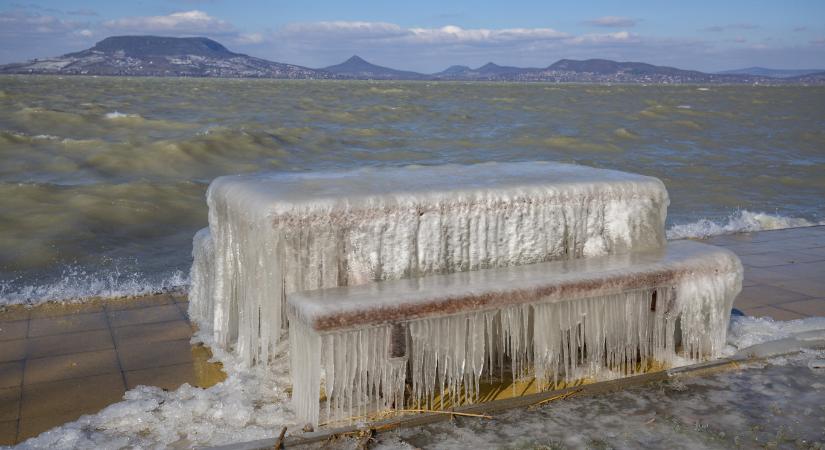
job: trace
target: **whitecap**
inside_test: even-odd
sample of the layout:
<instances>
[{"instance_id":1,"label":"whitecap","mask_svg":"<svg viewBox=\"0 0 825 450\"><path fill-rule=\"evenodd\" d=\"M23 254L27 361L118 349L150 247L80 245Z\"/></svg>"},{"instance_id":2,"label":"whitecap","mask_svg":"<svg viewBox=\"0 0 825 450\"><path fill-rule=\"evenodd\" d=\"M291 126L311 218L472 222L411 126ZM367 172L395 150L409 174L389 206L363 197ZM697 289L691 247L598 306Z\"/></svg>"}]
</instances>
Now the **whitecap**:
<instances>
[{"instance_id":1,"label":"whitecap","mask_svg":"<svg viewBox=\"0 0 825 450\"><path fill-rule=\"evenodd\" d=\"M744 209L728 216L726 222L718 222L708 219L703 219L690 223L673 225L666 233L668 239L703 238L719 235L743 232L749 232L813 226L818 224L806 219L782 216L782 215L759 212L751 212ZM821 226L824 222L819 222Z\"/></svg>"},{"instance_id":2,"label":"whitecap","mask_svg":"<svg viewBox=\"0 0 825 450\"><path fill-rule=\"evenodd\" d=\"M63 303L80 302L93 298L117 298L146 295L164 292L181 292L187 290L189 283L188 275L182 271L175 271L160 277L150 277L140 272L121 271L117 268L90 272L76 266L66 266L57 280L48 283L20 285L16 280L0 280L0 306L19 304L32 305L50 302L59 302Z\"/></svg>"},{"instance_id":3,"label":"whitecap","mask_svg":"<svg viewBox=\"0 0 825 450\"><path fill-rule=\"evenodd\" d=\"M107 113L103 116L107 119L112 120L131 118L139 118L140 116L136 114L134 114L122 113L116 110L115 111Z\"/></svg>"}]
</instances>

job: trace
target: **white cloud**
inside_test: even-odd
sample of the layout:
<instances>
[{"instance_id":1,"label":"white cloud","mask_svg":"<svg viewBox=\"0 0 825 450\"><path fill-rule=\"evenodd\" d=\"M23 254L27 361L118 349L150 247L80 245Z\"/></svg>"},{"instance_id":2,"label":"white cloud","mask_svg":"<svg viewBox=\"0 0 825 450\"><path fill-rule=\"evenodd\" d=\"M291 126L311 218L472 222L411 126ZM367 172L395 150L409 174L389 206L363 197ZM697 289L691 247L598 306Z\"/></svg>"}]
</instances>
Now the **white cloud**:
<instances>
[{"instance_id":1,"label":"white cloud","mask_svg":"<svg viewBox=\"0 0 825 450\"><path fill-rule=\"evenodd\" d=\"M450 64L466 64L474 67L490 61L505 65L540 66L548 65L558 59L575 55L611 57L646 45L648 40L626 30L607 33L576 35L548 27L522 28L465 28L454 25L438 27L405 27L394 23L357 21L333 21L289 24L268 35L267 58L320 68L337 62L349 55L357 54L379 64L420 71L437 71Z\"/></svg>"},{"instance_id":2,"label":"white cloud","mask_svg":"<svg viewBox=\"0 0 825 450\"><path fill-rule=\"evenodd\" d=\"M282 28L279 33L289 37L308 39L322 38L326 39L342 37L352 39L379 39L403 36L410 32L393 23L378 22L343 21L323 21L319 22L299 23L289 24Z\"/></svg>"},{"instance_id":3,"label":"white cloud","mask_svg":"<svg viewBox=\"0 0 825 450\"><path fill-rule=\"evenodd\" d=\"M82 9L70 10L65 13L69 15L80 16L88 16L92 17L94 16L98 16L97 12L93 10L84 8L80 8Z\"/></svg>"},{"instance_id":4,"label":"white cloud","mask_svg":"<svg viewBox=\"0 0 825 450\"><path fill-rule=\"evenodd\" d=\"M722 25L717 25L711 26L704 28L699 31L714 32L720 32L732 30L752 30L761 28L759 25L748 23L738 23L734 24Z\"/></svg>"},{"instance_id":5,"label":"white cloud","mask_svg":"<svg viewBox=\"0 0 825 450\"><path fill-rule=\"evenodd\" d=\"M550 28L519 28L497 29L464 29L460 27L451 25L438 28L409 28L410 35L406 37L407 41L425 43L503 43L519 41L530 41L557 40L570 36Z\"/></svg>"},{"instance_id":6,"label":"white cloud","mask_svg":"<svg viewBox=\"0 0 825 450\"><path fill-rule=\"evenodd\" d=\"M636 43L641 41L638 35L625 31L620 31L615 33L595 34L587 34L570 38L564 41L565 43L578 45L583 44L604 44L627 43Z\"/></svg>"},{"instance_id":7,"label":"white cloud","mask_svg":"<svg viewBox=\"0 0 825 450\"><path fill-rule=\"evenodd\" d=\"M619 16L603 16L598 18L587 21L585 23L592 26L607 27L625 28L629 27L633 27L637 24L637 20L632 18L625 17Z\"/></svg>"},{"instance_id":8,"label":"white cloud","mask_svg":"<svg viewBox=\"0 0 825 450\"><path fill-rule=\"evenodd\" d=\"M51 35L71 32L78 29L83 28L83 24L75 21L60 19L56 17L48 15L43 15L22 10L14 10L8 11L0 12L0 34L6 34L15 35L19 34L30 35Z\"/></svg>"},{"instance_id":9,"label":"white cloud","mask_svg":"<svg viewBox=\"0 0 825 450\"><path fill-rule=\"evenodd\" d=\"M207 33L211 34L232 32L235 28L226 21L212 17L205 12L197 10L192 10L172 13L164 16L145 16L129 17L106 21L102 25L111 30L147 33L193 34L202 33Z\"/></svg>"},{"instance_id":10,"label":"white cloud","mask_svg":"<svg viewBox=\"0 0 825 450\"><path fill-rule=\"evenodd\" d=\"M266 36L262 33L241 33L233 39L233 43L240 45L249 45L260 44L266 41Z\"/></svg>"},{"instance_id":11,"label":"white cloud","mask_svg":"<svg viewBox=\"0 0 825 450\"><path fill-rule=\"evenodd\" d=\"M449 25L437 28L423 28L417 27L405 28L393 23L380 22L334 21L332 22L319 22L290 24L282 28L278 33L281 38L303 41L336 41L342 39L400 44L490 44L524 41L558 40L570 36L550 28L466 29L453 25Z\"/></svg>"}]
</instances>

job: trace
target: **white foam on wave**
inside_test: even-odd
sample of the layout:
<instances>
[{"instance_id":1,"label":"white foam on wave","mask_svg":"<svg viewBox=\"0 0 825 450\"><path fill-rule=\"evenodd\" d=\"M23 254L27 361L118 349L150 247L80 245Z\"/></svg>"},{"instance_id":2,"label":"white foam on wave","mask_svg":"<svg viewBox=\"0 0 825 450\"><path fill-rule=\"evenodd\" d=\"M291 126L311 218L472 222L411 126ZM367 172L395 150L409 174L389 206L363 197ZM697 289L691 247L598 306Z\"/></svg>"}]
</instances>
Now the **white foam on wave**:
<instances>
[{"instance_id":1,"label":"white foam on wave","mask_svg":"<svg viewBox=\"0 0 825 450\"><path fill-rule=\"evenodd\" d=\"M825 225L825 221L816 223L803 218L796 218L760 212L752 212L745 210L740 210L727 217L727 222L718 222L707 219L701 219L693 223L673 225L666 233L668 239L703 238L719 235L743 232L751 232L820 225Z\"/></svg>"},{"instance_id":2,"label":"white foam on wave","mask_svg":"<svg viewBox=\"0 0 825 450\"><path fill-rule=\"evenodd\" d=\"M26 304L31 305L49 302L78 302L92 298L115 298L146 295L155 293L185 291L189 284L188 274L182 271L175 271L160 277L150 277L140 272L122 271L116 268L91 273L77 266L67 266L57 280L40 284L20 285L13 280L0 280L0 305Z\"/></svg>"},{"instance_id":3,"label":"white foam on wave","mask_svg":"<svg viewBox=\"0 0 825 450\"><path fill-rule=\"evenodd\" d=\"M114 111L112 112L107 113L103 116L107 119L112 120L132 118L139 118L140 116L136 114L135 114L122 113L118 111Z\"/></svg>"}]
</instances>

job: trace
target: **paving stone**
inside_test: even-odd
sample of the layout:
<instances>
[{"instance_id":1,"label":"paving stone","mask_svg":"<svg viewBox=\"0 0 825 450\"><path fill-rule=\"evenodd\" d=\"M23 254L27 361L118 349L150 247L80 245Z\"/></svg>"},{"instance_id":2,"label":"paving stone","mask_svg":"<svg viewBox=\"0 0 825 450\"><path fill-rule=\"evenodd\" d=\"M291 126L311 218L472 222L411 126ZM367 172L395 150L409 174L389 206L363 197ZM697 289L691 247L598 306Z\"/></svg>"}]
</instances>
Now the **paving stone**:
<instances>
[{"instance_id":1,"label":"paving stone","mask_svg":"<svg viewBox=\"0 0 825 450\"><path fill-rule=\"evenodd\" d=\"M25 385L68 379L85 378L90 376L111 373L120 373L120 368L116 353L114 349L77 353L49 357L30 359L26 361L24 381Z\"/></svg>"},{"instance_id":2,"label":"paving stone","mask_svg":"<svg viewBox=\"0 0 825 450\"><path fill-rule=\"evenodd\" d=\"M26 338L28 330L28 320L17 320L15 321L0 321L0 341L20 339Z\"/></svg>"},{"instance_id":3,"label":"paving stone","mask_svg":"<svg viewBox=\"0 0 825 450\"><path fill-rule=\"evenodd\" d=\"M167 390L173 390L185 383L196 386L197 382L196 374L192 364L183 364L179 365L151 368L124 372L126 377L127 387L131 389L139 385L157 386Z\"/></svg>"},{"instance_id":4,"label":"paving stone","mask_svg":"<svg viewBox=\"0 0 825 450\"><path fill-rule=\"evenodd\" d=\"M83 332L70 333L33 338L29 338L26 342L27 354L29 358L34 358L90 351L109 349L114 348L110 331L107 329Z\"/></svg>"},{"instance_id":5,"label":"paving stone","mask_svg":"<svg viewBox=\"0 0 825 450\"><path fill-rule=\"evenodd\" d=\"M757 317L769 317L778 320L791 320L803 318L804 316L800 314L782 309L771 306L761 306L763 307L746 308L742 311L747 315Z\"/></svg>"},{"instance_id":6,"label":"paving stone","mask_svg":"<svg viewBox=\"0 0 825 450\"><path fill-rule=\"evenodd\" d=\"M37 417L72 413L87 414L96 412L110 404L121 400L125 391L122 373L91 376L85 378L65 380L27 385L23 387L21 418Z\"/></svg>"},{"instance_id":7,"label":"paving stone","mask_svg":"<svg viewBox=\"0 0 825 450\"><path fill-rule=\"evenodd\" d=\"M21 393L21 388L18 386L15 387L0 389L0 421L18 420L19 416Z\"/></svg>"},{"instance_id":8,"label":"paving stone","mask_svg":"<svg viewBox=\"0 0 825 450\"><path fill-rule=\"evenodd\" d=\"M151 343L187 339L191 338L192 330L185 320L174 321L113 328L113 333L118 347L138 343Z\"/></svg>"},{"instance_id":9,"label":"paving stone","mask_svg":"<svg viewBox=\"0 0 825 450\"><path fill-rule=\"evenodd\" d=\"M106 329L108 326L104 312L95 312L93 313L73 314L62 316L57 316L32 319L30 323L28 337L35 337L55 335L75 332Z\"/></svg>"},{"instance_id":10,"label":"paving stone","mask_svg":"<svg viewBox=\"0 0 825 450\"><path fill-rule=\"evenodd\" d=\"M825 298L821 298L819 299L814 299L791 302L782 304L780 308L787 310L806 316L814 317L815 316L825 317Z\"/></svg>"},{"instance_id":11,"label":"paving stone","mask_svg":"<svg viewBox=\"0 0 825 450\"><path fill-rule=\"evenodd\" d=\"M110 323L112 327L118 327L148 323L163 322L176 320L180 320L185 318L178 307L174 304L166 304L158 306L110 311L108 313Z\"/></svg>"},{"instance_id":12,"label":"paving stone","mask_svg":"<svg viewBox=\"0 0 825 450\"><path fill-rule=\"evenodd\" d=\"M0 363L0 388L19 387L22 383L24 361L20 360L21 361L15 361Z\"/></svg>"},{"instance_id":13,"label":"paving stone","mask_svg":"<svg viewBox=\"0 0 825 450\"><path fill-rule=\"evenodd\" d=\"M136 342L131 344L123 345L118 347L118 352L122 367L124 371L128 371L156 367L174 365L188 363L192 363L192 347L188 339L162 342Z\"/></svg>"}]
</instances>

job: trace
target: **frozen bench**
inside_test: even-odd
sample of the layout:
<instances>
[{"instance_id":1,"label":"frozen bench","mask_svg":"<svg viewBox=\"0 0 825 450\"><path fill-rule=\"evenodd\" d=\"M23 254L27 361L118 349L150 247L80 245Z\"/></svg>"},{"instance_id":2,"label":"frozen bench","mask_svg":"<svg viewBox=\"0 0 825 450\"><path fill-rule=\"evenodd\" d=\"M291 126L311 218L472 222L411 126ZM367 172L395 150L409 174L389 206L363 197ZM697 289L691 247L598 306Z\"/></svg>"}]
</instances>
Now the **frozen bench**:
<instances>
[{"instance_id":1,"label":"frozen bench","mask_svg":"<svg viewBox=\"0 0 825 450\"><path fill-rule=\"evenodd\" d=\"M283 298L298 291L528 264L660 248L665 244L664 225L669 200L664 186L657 178L561 163L530 162L526 163L491 163L471 165L417 166L330 172L264 174L218 177L208 188L209 228L195 237L190 310L192 318L206 333L211 333L215 345L234 350L247 364L265 362L281 331Z\"/></svg>"},{"instance_id":2,"label":"frozen bench","mask_svg":"<svg viewBox=\"0 0 825 450\"><path fill-rule=\"evenodd\" d=\"M288 298L293 403L300 418L312 423L318 423L321 374L323 368L330 418L345 418L403 405L406 375L409 369L412 399L419 403L432 399L439 391L460 392L472 401L481 378L507 357L512 374L532 376L545 385L560 377L577 379L632 372L637 364L652 361L668 364L678 355L692 360L716 356L723 346L732 303L741 288L742 268L738 258L730 251L691 241L676 241L661 249L591 258L543 263L292 293Z\"/></svg>"}]
</instances>

